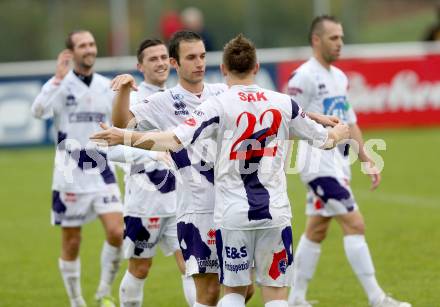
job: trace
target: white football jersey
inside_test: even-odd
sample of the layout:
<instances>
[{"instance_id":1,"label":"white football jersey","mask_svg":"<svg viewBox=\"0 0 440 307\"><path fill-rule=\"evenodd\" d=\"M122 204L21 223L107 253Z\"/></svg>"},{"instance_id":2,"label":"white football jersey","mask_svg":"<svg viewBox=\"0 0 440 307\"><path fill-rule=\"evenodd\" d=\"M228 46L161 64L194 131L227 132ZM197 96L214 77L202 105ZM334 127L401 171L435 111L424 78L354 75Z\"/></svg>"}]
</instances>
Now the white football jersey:
<instances>
[{"instance_id":1,"label":"white football jersey","mask_svg":"<svg viewBox=\"0 0 440 307\"><path fill-rule=\"evenodd\" d=\"M91 135L102 130L99 125L100 122L110 124L112 110L113 92L110 87L110 80L94 72L90 86L86 86L71 70L58 86L53 83L53 78L46 82L32 105L32 112L35 117L44 119L53 118L54 128L56 135L56 152L52 188L59 191L79 193L86 193L102 191L106 184L112 184L116 182L113 167L108 164L106 154L99 150L95 144L88 139Z\"/></svg>"},{"instance_id":2,"label":"white football jersey","mask_svg":"<svg viewBox=\"0 0 440 307\"><path fill-rule=\"evenodd\" d=\"M108 157L111 161L123 163L125 174L124 216L141 217L163 217L174 216L176 212L177 196L176 192L178 183L175 174L165 163L155 160L159 153L121 145L109 147ZM164 89L145 82L141 82L138 87L138 91L131 92L130 101L131 106L144 103L146 98L157 92L164 91ZM140 126L136 130L142 130Z\"/></svg>"},{"instance_id":3,"label":"white football jersey","mask_svg":"<svg viewBox=\"0 0 440 307\"><path fill-rule=\"evenodd\" d=\"M214 173L213 166L215 151L214 152L213 140L205 140L171 155L181 176L183 188L181 194L179 191L179 204L177 208L177 218L189 213L202 213L213 212L214 208ZM170 130L185 121L192 112L205 100L209 97L218 95L228 88L225 84L205 84L200 97L186 90L180 84L163 92L157 93L149 97L142 103L133 106L129 109L134 115L139 126L144 130L158 129L164 131Z\"/></svg>"},{"instance_id":4,"label":"white football jersey","mask_svg":"<svg viewBox=\"0 0 440 307\"><path fill-rule=\"evenodd\" d=\"M314 146L321 146L327 141L328 133L324 127L309 119L299 106L287 95L264 89L256 85L245 86L237 85L220 95L210 98L193 112L193 117L173 130L184 146L194 144L198 139L215 138L217 155L215 163L215 204L214 221L217 226L226 229L253 229L279 227L290 224L291 212L284 170L284 162L288 147L284 146L284 141L292 138L292 132L307 140L314 140Z\"/></svg>"},{"instance_id":5,"label":"white football jersey","mask_svg":"<svg viewBox=\"0 0 440 307\"><path fill-rule=\"evenodd\" d=\"M313 57L293 72L288 84L288 94L302 107L304 111L336 116L343 122L347 124L355 124L357 120L356 116L347 98L348 81L346 76L339 68L332 66L328 70L324 67ZM351 176L350 171L348 153L348 145L342 144L331 150L321 150L316 148L312 148L307 142L299 141L296 167L299 169L301 178L304 182L308 182L316 178L321 177L330 176L340 178L350 179Z\"/></svg>"}]
</instances>

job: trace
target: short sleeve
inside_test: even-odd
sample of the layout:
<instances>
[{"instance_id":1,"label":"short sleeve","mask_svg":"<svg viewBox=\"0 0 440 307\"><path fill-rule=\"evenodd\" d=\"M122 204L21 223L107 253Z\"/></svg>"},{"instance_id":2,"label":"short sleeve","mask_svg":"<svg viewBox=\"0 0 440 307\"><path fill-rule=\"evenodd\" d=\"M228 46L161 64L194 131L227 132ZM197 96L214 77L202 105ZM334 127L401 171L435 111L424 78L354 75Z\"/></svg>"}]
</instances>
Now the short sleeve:
<instances>
[{"instance_id":1,"label":"short sleeve","mask_svg":"<svg viewBox=\"0 0 440 307\"><path fill-rule=\"evenodd\" d=\"M217 132L220 122L221 113L220 108L217 101L215 101L213 97L204 102L193 112L192 116L186 119L185 122L176 127L173 131L174 133L183 145L186 146L193 144L197 140L213 137Z\"/></svg>"},{"instance_id":2,"label":"short sleeve","mask_svg":"<svg viewBox=\"0 0 440 307\"><path fill-rule=\"evenodd\" d=\"M292 73L292 74L288 82L287 93L293 99L299 104L299 106L306 110L307 110L308 106L312 100L314 95L314 88L313 83L308 75L303 71L296 71Z\"/></svg>"},{"instance_id":3,"label":"short sleeve","mask_svg":"<svg viewBox=\"0 0 440 307\"><path fill-rule=\"evenodd\" d=\"M157 106L160 104L157 100L151 99L146 99L144 102L135 104L130 106L130 110L134 116L139 130L147 130L160 129L160 125L157 121L159 116L158 115L163 111Z\"/></svg>"},{"instance_id":4,"label":"short sleeve","mask_svg":"<svg viewBox=\"0 0 440 307\"><path fill-rule=\"evenodd\" d=\"M326 143L328 136L328 132L326 128L309 118L302 109L302 108L298 106L294 100L291 100L292 106L292 118L289 125L289 134L291 139L295 136L301 139L307 140L311 142L313 146L318 147L322 147Z\"/></svg>"}]
</instances>

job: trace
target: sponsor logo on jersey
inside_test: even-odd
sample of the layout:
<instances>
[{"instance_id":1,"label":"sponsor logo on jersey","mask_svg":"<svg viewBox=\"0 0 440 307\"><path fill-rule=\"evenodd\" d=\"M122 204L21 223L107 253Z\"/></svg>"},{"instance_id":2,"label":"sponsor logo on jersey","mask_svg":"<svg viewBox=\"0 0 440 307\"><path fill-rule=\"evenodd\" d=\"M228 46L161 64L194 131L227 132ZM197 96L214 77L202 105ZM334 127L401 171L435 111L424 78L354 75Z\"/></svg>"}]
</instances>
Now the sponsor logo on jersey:
<instances>
[{"instance_id":1,"label":"sponsor logo on jersey","mask_svg":"<svg viewBox=\"0 0 440 307\"><path fill-rule=\"evenodd\" d=\"M149 218L148 230L149 229L160 229L160 219L159 217L155 217L153 218Z\"/></svg>"},{"instance_id":2,"label":"sponsor logo on jersey","mask_svg":"<svg viewBox=\"0 0 440 307\"><path fill-rule=\"evenodd\" d=\"M186 119L184 123L190 126L195 126L196 124L196 123L195 119L191 117L192 118L188 118L187 121Z\"/></svg>"},{"instance_id":3,"label":"sponsor logo on jersey","mask_svg":"<svg viewBox=\"0 0 440 307\"><path fill-rule=\"evenodd\" d=\"M69 106L76 106L78 104L75 98L72 94L69 94L66 98L66 104L64 105Z\"/></svg>"},{"instance_id":4,"label":"sponsor logo on jersey","mask_svg":"<svg viewBox=\"0 0 440 307\"><path fill-rule=\"evenodd\" d=\"M331 97L325 98L323 101L324 113L326 115L331 115L336 116L343 121L347 121L346 114L346 113L348 109L348 104L346 101L346 97L344 96L334 96L336 97Z\"/></svg>"},{"instance_id":5,"label":"sponsor logo on jersey","mask_svg":"<svg viewBox=\"0 0 440 307\"><path fill-rule=\"evenodd\" d=\"M77 112L73 113L69 113L69 122L71 123L92 122L105 122L106 120L106 116L104 113L96 112Z\"/></svg>"},{"instance_id":6,"label":"sponsor logo on jersey","mask_svg":"<svg viewBox=\"0 0 440 307\"><path fill-rule=\"evenodd\" d=\"M208 238L207 243L210 245L215 245L216 241L215 238L215 234L216 234L215 230L211 228L208 232L207 234Z\"/></svg>"}]
</instances>

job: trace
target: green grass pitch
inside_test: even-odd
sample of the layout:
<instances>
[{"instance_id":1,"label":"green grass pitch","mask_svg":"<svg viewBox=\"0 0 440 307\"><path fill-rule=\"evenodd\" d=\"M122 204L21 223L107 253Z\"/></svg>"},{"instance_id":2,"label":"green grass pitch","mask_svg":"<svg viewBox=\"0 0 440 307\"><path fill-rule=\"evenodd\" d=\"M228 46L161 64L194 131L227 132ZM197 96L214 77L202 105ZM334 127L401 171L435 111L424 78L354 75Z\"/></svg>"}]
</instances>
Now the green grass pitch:
<instances>
[{"instance_id":1,"label":"green grass pitch","mask_svg":"<svg viewBox=\"0 0 440 307\"><path fill-rule=\"evenodd\" d=\"M440 307L440 170L439 166L440 129L410 129L386 131L370 131L364 135L366 139L381 138L386 141L386 151L379 151L385 162L382 184L377 192L369 192L369 178L359 172L359 163L353 166L353 190L366 220L367 228L367 238L376 268L378 280L387 293L392 293L396 298L411 301L415 307ZM0 306L57 306L69 306L57 266L60 244L59 230L49 225L53 148L34 148L30 149L0 149L0 189L1 193L0 238ZM319 301L318 307L346 307L367 306L367 301L344 255L341 232L335 222L328 237L323 246L323 252L314 278L309 287L309 299ZM173 257L166 258L160 254L155 258L151 273L147 280L144 292L144 306L185 306L178 271ZM89 305L94 307L93 296L98 282L99 258L103 237L101 227L97 221L84 227L81 253L83 293ZM304 208L305 190L296 175L289 175L289 192L294 209L294 238L296 243L304 228ZM248 306L263 306L258 291ZM126 267L125 261L113 290L115 298L123 271Z\"/></svg>"}]
</instances>

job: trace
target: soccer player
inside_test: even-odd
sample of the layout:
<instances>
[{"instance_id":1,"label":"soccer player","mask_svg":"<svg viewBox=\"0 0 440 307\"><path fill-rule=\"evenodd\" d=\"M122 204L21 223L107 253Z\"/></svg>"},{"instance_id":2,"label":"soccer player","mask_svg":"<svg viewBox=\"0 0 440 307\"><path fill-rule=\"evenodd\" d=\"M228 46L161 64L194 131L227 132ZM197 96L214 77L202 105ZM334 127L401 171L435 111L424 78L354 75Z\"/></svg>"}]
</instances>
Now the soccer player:
<instances>
[{"instance_id":1,"label":"soccer player","mask_svg":"<svg viewBox=\"0 0 440 307\"><path fill-rule=\"evenodd\" d=\"M95 146L88 139L88 134L98 131L100 122L109 122L111 118L113 94L110 88L110 80L94 72L93 68L97 53L97 48L94 37L89 31L79 30L69 34L66 41L66 49L59 54L55 74L44 86L32 105L32 112L34 116L42 119L53 118L55 130L57 134L55 162L52 187L52 224L61 226L62 245L59 266L71 306L87 306L81 293L80 278L80 264L79 253L81 238L81 226L99 216L102 223L106 237L101 255L101 276L96 298L103 306L114 306L110 297L112 284L120 264L123 229L122 206L120 200L120 193L113 170L107 162L106 154L96 150ZM73 70L68 69L71 61L73 61Z\"/></svg>"},{"instance_id":2,"label":"soccer player","mask_svg":"<svg viewBox=\"0 0 440 307\"><path fill-rule=\"evenodd\" d=\"M325 148L331 148L340 140L348 136L348 126L327 120L333 127L328 130L310 119L289 96L261 88L253 82L260 66L257 62L255 45L240 34L225 45L221 68L230 89L222 94L208 99L193 112L193 116L170 132L144 134L137 132L132 133L115 128L109 128L90 137L95 140L108 142L110 145L123 143L125 137L133 146L157 150L177 150L181 145L190 146L200 139L214 138L216 142L217 157L215 164L215 203L216 243L220 266L220 280L224 287L224 297L219 301L219 306L226 307L231 306L235 307L244 306L247 287L252 284L251 275L251 263L255 264L256 281L262 286L262 295L266 307L287 306L287 288L290 284L291 266L293 258L291 223L291 210L286 187L286 180L284 172L284 160L287 152L286 148L281 141L290 139L295 135L313 142L314 146Z\"/></svg>"},{"instance_id":3,"label":"soccer player","mask_svg":"<svg viewBox=\"0 0 440 307\"><path fill-rule=\"evenodd\" d=\"M185 275L193 277L196 288L196 302L194 306L216 306L220 289L217 276L218 262L215 246L215 229L213 220L214 200L213 170L211 165L213 161L212 140L208 140L204 143L200 143L172 155L176 165L182 175L182 192L177 194L182 205L177 205L177 233L186 268ZM113 80L113 88L118 91L113 111L113 124L118 127L127 127L130 121L134 121L141 130L159 129L163 131L168 130L184 122L194 109L210 96L218 95L226 89L226 84L210 84L204 83L205 64L205 48L201 37L196 33L189 31L175 32L169 43L170 64L176 69L178 76L178 85L149 97L141 103L129 107L129 96L131 87L136 87L133 77L129 75L121 75Z\"/></svg>"},{"instance_id":4,"label":"soccer player","mask_svg":"<svg viewBox=\"0 0 440 307\"><path fill-rule=\"evenodd\" d=\"M300 170L301 179L308 188L306 213L308 217L305 231L296 250L293 288L289 297L289 303L294 306L311 306L305 299L308 284L315 271L321 251L321 242L325 239L330 223L333 218L340 224L344 235L344 249L349 262L368 297L370 305L377 307L394 306L411 306L407 303L401 303L386 295L377 282L371 256L364 235L364 221L350 188L350 172L348 156L348 145L342 144L329 152L311 148L306 142L301 141L298 147L297 166ZM361 131L356 123L356 115L347 100L347 76L331 64L339 58L343 42L343 27L334 17L325 15L314 18L312 23L309 37L313 52L313 57L294 71L288 85L288 91L292 98L306 111L336 116L343 122L349 125L351 139L358 143L358 159L368 166L373 191L379 184L382 176L364 150Z\"/></svg>"},{"instance_id":5,"label":"soccer player","mask_svg":"<svg viewBox=\"0 0 440 307\"><path fill-rule=\"evenodd\" d=\"M123 251L125 258L129 259L128 268L122 280L119 291L121 306L142 306L144 284L152 264L158 243L166 256L174 254L179 268L183 275L182 280L185 297L190 307L194 305L195 299L195 287L193 279L185 276L185 265L177 237L176 214L177 197L175 172L170 169L161 153L151 152L121 145L109 149L108 156L110 160L125 163L129 162L125 182L124 216L125 228ZM155 39L146 39L140 45L137 52L138 63L137 68L143 74L144 80L130 97L131 105L142 104L151 95L165 90L165 83L169 74L169 61L168 50L162 41Z\"/></svg>"}]
</instances>

